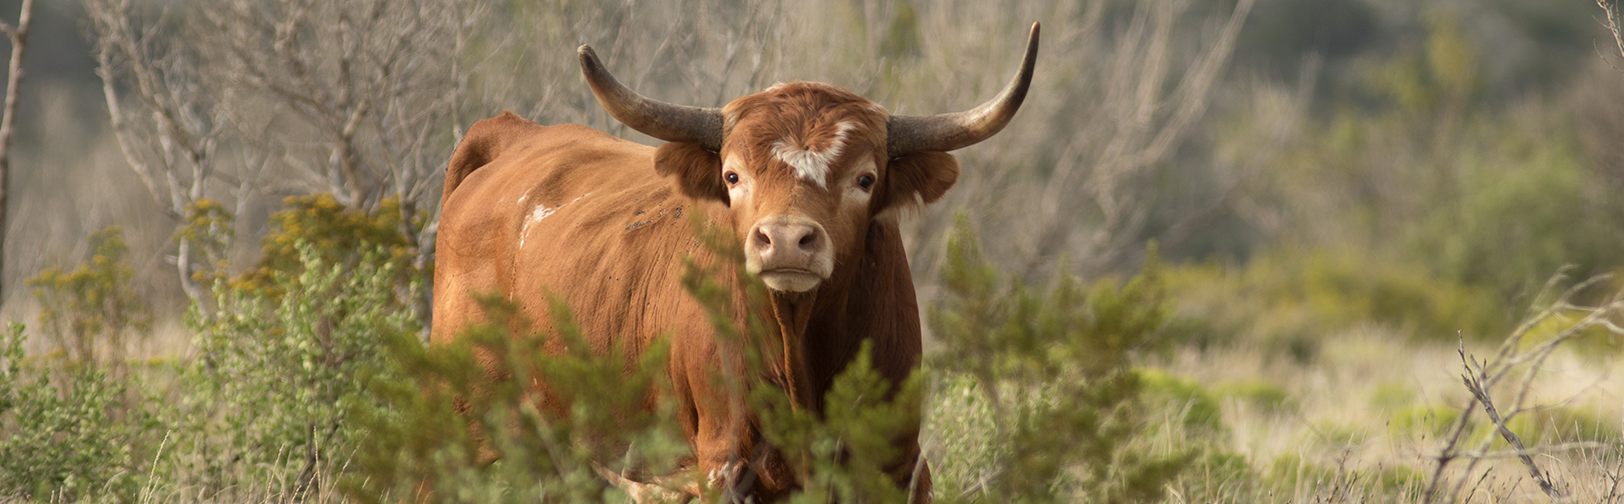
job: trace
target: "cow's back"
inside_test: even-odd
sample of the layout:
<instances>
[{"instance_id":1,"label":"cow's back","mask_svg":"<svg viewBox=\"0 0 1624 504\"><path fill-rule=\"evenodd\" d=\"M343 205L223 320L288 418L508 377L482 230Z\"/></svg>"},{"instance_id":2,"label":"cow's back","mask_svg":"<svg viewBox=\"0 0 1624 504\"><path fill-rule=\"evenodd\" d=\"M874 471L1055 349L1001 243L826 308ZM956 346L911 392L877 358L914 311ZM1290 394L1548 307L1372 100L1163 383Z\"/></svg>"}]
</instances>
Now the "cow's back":
<instances>
[{"instance_id":1,"label":"cow's back","mask_svg":"<svg viewBox=\"0 0 1624 504\"><path fill-rule=\"evenodd\" d=\"M541 126L509 114L476 123L455 153L448 169L436 251L433 340L437 345L451 340L463 328L484 318L473 296L494 293L519 304L524 313L542 328L549 326L547 296L561 296L570 304L594 347L607 348L610 335L622 335L634 354L655 334L674 329L676 303L685 298L677 281L682 255L695 252L687 216L694 211L693 204L673 191L653 170L653 148L625 141L580 125Z\"/></svg>"}]
</instances>

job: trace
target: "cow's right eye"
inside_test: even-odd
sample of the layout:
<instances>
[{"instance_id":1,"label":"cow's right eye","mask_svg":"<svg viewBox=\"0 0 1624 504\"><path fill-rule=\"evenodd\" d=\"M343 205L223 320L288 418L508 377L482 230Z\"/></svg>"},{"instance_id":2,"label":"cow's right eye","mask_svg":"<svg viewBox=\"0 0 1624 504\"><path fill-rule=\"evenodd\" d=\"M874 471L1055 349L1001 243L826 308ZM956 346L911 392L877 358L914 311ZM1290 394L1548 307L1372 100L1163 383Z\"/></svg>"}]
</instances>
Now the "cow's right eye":
<instances>
[{"instance_id":1,"label":"cow's right eye","mask_svg":"<svg viewBox=\"0 0 1624 504\"><path fill-rule=\"evenodd\" d=\"M724 175L724 178L730 186L739 183L739 177L737 173L729 172Z\"/></svg>"}]
</instances>

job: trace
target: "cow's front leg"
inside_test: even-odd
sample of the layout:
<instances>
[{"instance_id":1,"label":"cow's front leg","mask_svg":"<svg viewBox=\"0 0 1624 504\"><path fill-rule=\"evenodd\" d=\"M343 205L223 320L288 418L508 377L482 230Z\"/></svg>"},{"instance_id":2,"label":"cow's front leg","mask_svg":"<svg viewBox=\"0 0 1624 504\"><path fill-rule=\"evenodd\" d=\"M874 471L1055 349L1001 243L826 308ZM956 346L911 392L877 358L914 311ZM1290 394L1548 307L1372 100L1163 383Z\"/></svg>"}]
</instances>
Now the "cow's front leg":
<instances>
[{"instance_id":1,"label":"cow's front leg","mask_svg":"<svg viewBox=\"0 0 1624 504\"><path fill-rule=\"evenodd\" d=\"M770 502L794 489L794 477L777 452L764 442L759 431L759 420L749 409L745 398L749 392L744 380L723 377L716 365L718 353L702 344L673 346L672 379L673 390L678 400L679 419L694 456L694 468L700 488L698 493L722 496L722 502L741 502L752 499L758 502Z\"/></svg>"},{"instance_id":2,"label":"cow's front leg","mask_svg":"<svg viewBox=\"0 0 1624 504\"><path fill-rule=\"evenodd\" d=\"M722 502L744 502L752 499L757 502L769 502L788 493L793 488L793 479L775 450L763 442L757 426L758 420L746 409L742 399L730 398L731 394L714 392L697 397L691 414L684 414L685 423L692 422L692 430L685 425L696 460L698 473L708 491L722 497Z\"/></svg>"}]
</instances>

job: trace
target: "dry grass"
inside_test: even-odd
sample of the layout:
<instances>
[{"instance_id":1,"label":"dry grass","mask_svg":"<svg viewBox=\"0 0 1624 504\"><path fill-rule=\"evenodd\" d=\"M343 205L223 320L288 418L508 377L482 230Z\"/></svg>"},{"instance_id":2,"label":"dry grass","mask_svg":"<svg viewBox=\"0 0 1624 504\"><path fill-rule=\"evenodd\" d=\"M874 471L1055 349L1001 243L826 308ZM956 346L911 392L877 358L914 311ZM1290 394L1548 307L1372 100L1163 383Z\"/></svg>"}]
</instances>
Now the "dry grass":
<instances>
[{"instance_id":1,"label":"dry grass","mask_svg":"<svg viewBox=\"0 0 1624 504\"><path fill-rule=\"evenodd\" d=\"M1460 381L1460 359L1455 348L1442 345L1419 345L1381 328L1363 327L1327 336L1318 358L1306 365L1250 345L1206 351L1180 349L1156 366L1220 392L1237 384L1269 384L1286 392L1284 407L1269 407L1242 395L1217 393L1228 438L1224 446L1245 457L1248 464L1266 477L1283 478L1289 491L1251 496L1267 502L1422 502L1414 488L1362 488L1357 480L1397 469L1423 477L1430 472L1452 418L1471 397ZM1550 431L1522 432L1541 467L1569 488L1570 502L1611 502L1620 490L1615 483L1622 458L1618 446L1619 419L1624 418L1624 361L1563 350L1547 361L1529 399L1530 404L1557 405L1596 421L1604 430L1596 447L1543 453L1537 447L1575 439L1570 435L1555 435ZM1514 456L1488 461L1474 469L1458 502L1548 502ZM1277 474L1279 463L1293 458L1335 470L1341 478L1325 481L1312 474ZM1467 351L1481 355L1494 349L1481 346ZM1234 482L1213 481L1211 487Z\"/></svg>"}]
</instances>

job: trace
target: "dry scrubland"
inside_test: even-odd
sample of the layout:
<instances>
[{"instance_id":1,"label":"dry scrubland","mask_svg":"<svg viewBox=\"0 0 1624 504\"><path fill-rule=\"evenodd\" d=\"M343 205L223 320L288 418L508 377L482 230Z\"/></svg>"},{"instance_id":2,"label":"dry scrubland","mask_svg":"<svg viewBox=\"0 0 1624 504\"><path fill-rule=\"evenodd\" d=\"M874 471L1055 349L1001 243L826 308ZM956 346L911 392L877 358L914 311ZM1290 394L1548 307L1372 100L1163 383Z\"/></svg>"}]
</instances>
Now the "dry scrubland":
<instances>
[{"instance_id":1,"label":"dry scrubland","mask_svg":"<svg viewBox=\"0 0 1624 504\"><path fill-rule=\"evenodd\" d=\"M928 331L926 374L900 392L926 394L924 441L941 502L1624 502L1624 319L1616 302L1624 255L1624 65L1595 5L1452 0L1263 0L958 2L945 0L798 2L487 2L471 0L231 1L88 0L43 4L15 150L0 316L23 323L0 342L0 502L141 502L392 501L427 479L449 501L624 501L593 472L583 439L613 439L636 447L621 464L657 470L683 447L659 414L603 433L615 405L652 378L609 357L537 355L492 327L472 337L509 355L516 374L542 368L586 400L569 419L543 418L500 386L475 417L493 427L502 462L482 467L448 404L450 393L481 385L464 352L425 354L421 345L442 165L471 123L509 109L541 123L578 122L648 143L602 114L578 75L573 48L587 42L635 90L665 100L713 107L781 80L817 80L844 85L901 114L957 110L986 98L1006 80L1032 20L1045 26L1036 79L1024 109L1000 136L957 153L964 173L944 201L908 219L907 239ZM857 365L841 382L838 410L810 419L759 396L773 444L807 462L807 502L900 499L860 461L883 457L890 420L914 414L874 400L879 385ZM1512 448L1462 378L1474 375L1523 449Z\"/></svg>"}]
</instances>

